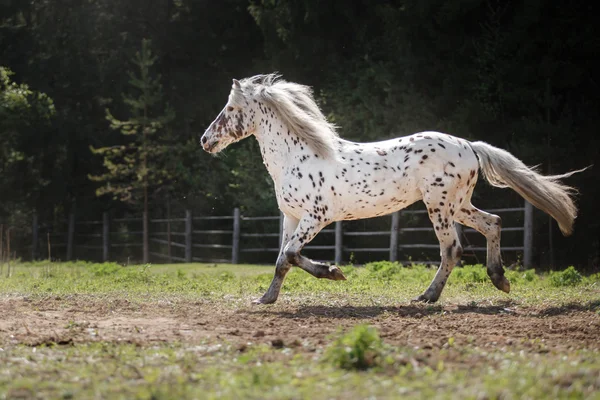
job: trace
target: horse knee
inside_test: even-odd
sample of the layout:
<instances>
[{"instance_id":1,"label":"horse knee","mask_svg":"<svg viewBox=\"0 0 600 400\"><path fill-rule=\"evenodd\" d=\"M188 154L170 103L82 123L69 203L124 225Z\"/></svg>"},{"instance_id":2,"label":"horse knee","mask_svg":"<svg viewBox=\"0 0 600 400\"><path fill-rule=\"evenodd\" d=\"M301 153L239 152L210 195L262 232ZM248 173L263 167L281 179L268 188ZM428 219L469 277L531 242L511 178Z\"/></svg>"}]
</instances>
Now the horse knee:
<instances>
[{"instance_id":1,"label":"horse knee","mask_svg":"<svg viewBox=\"0 0 600 400\"><path fill-rule=\"evenodd\" d=\"M459 243L456 248L455 251L455 258L458 262L461 258L463 253L463 248Z\"/></svg>"},{"instance_id":2,"label":"horse knee","mask_svg":"<svg viewBox=\"0 0 600 400\"><path fill-rule=\"evenodd\" d=\"M289 264L296 265L298 264L298 260L299 252L288 248L284 252L285 259L286 259Z\"/></svg>"},{"instance_id":3,"label":"horse knee","mask_svg":"<svg viewBox=\"0 0 600 400\"><path fill-rule=\"evenodd\" d=\"M284 253L281 253L278 257L276 263L276 268L279 269L285 268L289 263L287 257Z\"/></svg>"},{"instance_id":4,"label":"horse knee","mask_svg":"<svg viewBox=\"0 0 600 400\"><path fill-rule=\"evenodd\" d=\"M501 229L502 225L502 220L500 216L494 215L494 220L493 224L499 229Z\"/></svg>"},{"instance_id":5,"label":"horse knee","mask_svg":"<svg viewBox=\"0 0 600 400\"><path fill-rule=\"evenodd\" d=\"M451 245L447 247L446 252L446 254L447 258L456 262L460 259L463 253L463 249L462 246L458 240L455 240Z\"/></svg>"},{"instance_id":6,"label":"horse knee","mask_svg":"<svg viewBox=\"0 0 600 400\"><path fill-rule=\"evenodd\" d=\"M491 221L488 221L487 224L488 225L486 237L489 239L494 238L500 235L501 228L502 228L502 218L496 215L492 215Z\"/></svg>"}]
</instances>

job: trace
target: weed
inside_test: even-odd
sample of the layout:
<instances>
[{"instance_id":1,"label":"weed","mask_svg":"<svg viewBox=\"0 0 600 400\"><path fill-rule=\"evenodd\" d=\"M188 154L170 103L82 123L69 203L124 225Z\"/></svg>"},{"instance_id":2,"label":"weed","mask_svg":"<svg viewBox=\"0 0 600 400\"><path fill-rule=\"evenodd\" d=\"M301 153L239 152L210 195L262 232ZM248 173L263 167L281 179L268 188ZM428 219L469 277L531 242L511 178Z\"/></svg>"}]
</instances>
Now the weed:
<instances>
[{"instance_id":1,"label":"weed","mask_svg":"<svg viewBox=\"0 0 600 400\"><path fill-rule=\"evenodd\" d=\"M484 266L480 264L475 265L467 265L463 267L455 268L452 275L452 279L454 282L469 283L479 283L486 282L488 278L486 270Z\"/></svg>"},{"instance_id":2,"label":"weed","mask_svg":"<svg viewBox=\"0 0 600 400\"><path fill-rule=\"evenodd\" d=\"M523 271L521 277L522 279L527 282L531 282L535 280L537 277L535 271L536 270L530 269L528 270Z\"/></svg>"},{"instance_id":3,"label":"weed","mask_svg":"<svg viewBox=\"0 0 600 400\"><path fill-rule=\"evenodd\" d=\"M119 265L120 264L112 263L104 263L100 264L92 264L91 267L91 271L92 269L94 275L97 276L105 276L112 275L118 272L124 268Z\"/></svg>"},{"instance_id":4,"label":"weed","mask_svg":"<svg viewBox=\"0 0 600 400\"><path fill-rule=\"evenodd\" d=\"M382 341L376 328L362 324L355 327L345 334L340 333L340 335L327 349L324 356L324 360L339 368L350 370L363 370L380 365L383 359L383 352L384 346Z\"/></svg>"},{"instance_id":5,"label":"weed","mask_svg":"<svg viewBox=\"0 0 600 400\"><path fill-rule=\"evenodd\" d=\"M223 282L227 282L231 281L235 279L235 275L232 272L228 271L224 271L226 272L222 272L219 276L218 279Z\"/></svg>"},{"instance_id":6,"label":"weed","mask_svg":"<svg viewBox=\"0 0 600 400\"><path fill-rule=\"evenodd\" d=\"M582 282L583 278L581 274L572 266L569 266L568 268L562 271L552 271L549 276L550 284L555 287L574 286Z\"/></svg>"}]
</instances>

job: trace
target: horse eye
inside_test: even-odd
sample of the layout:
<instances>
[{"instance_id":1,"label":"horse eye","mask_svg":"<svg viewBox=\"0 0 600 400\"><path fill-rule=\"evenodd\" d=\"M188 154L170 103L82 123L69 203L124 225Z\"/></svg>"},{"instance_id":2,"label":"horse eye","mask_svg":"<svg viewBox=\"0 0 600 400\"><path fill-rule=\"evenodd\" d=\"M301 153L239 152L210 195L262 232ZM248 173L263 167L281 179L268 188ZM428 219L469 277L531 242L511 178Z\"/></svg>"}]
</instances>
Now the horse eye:
<instances>
[{"instance_id":1,"label":"horse eye","mask_svg":"<svg viewBox=\"0 0 600 400\"><path fill-rule=\"evenodd\" d=\"M231 112L235 109L231 106L228 106L227 109L228 112Z\"/></svg>"}]
</instances>

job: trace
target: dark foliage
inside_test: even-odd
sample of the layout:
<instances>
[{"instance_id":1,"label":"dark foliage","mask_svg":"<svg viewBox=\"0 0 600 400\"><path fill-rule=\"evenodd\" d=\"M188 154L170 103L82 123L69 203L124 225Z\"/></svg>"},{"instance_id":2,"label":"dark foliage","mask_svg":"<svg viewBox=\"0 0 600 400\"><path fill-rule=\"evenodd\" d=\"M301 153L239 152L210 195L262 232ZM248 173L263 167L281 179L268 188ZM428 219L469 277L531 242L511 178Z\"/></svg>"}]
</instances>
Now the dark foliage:
<instances>
[{"instance_id":1,"label":"dark foliage","mask_svg":"<svg viewBox=\"0 0 600 400\"><path fill-rule=\"evenodd\" d=\"M7 0L0 3L0 64L16 73L10 79L31 89L29 110L0 103L0 220L21 225L35 209L43 220L59 219L75 207L79 214L96 216L108 208L119 214L139 212L141 205L116 202L111 196L97 197L98 184L87 177L103 173L102 157L91 155L90 148L113 146L127 139L107 123L105 109L118 118L128 117L128 106L122 97L128 93L130 62L143 39L151 40L156 60L154 66L163 86L161 104L168 104L176 116L169 124L169 140L176 141L177 154L168 163L176 175L163 189L152 190L151 206L160 214L168 195L174 209L192 208L198 214L225 214L238 205L248 214L273 214L277 207L254 140L243 141L218 158L207 156L198 145L199 136L226 102L231 79L278 70L285 78L314 86L322 107L347 138L364 141L403 135L422 130L440 130L468 138L487 141L510 151L530 165L539 164L542 171L558 173L594 164L600 157L600 141L596 132L600 117L598 4L591 2L464 0L395 1L243 0L206 1L202 0L63 0L30 2ZM580 214L573 238L562 238L555 224L536 213L537 264L547 265L549 236L552 231L557 264L598 268L600 253L598 210L600 169L595 167L568 180L580 189ZM474 201L482 207L514 205L515 197L479 184ZM37 93L44 93L52 100L55 111L49 112L47 99Z\"/></svg>"}]
</instances>

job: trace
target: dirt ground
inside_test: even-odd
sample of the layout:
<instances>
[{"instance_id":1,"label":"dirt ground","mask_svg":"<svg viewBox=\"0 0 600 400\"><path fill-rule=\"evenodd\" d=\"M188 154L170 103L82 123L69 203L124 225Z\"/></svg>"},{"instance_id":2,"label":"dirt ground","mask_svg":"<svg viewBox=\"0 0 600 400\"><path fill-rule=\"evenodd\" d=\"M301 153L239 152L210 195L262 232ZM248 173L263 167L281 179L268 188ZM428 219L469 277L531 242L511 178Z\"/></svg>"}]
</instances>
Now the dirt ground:
<instances>
[{"instance_id":1,"label":"dirt ground","mask_svg":"<svg viewBox=\"0 0 600 400\"><path fill-rule=\"evenodd\" d=\"M35 301L24 298L0 299L0 346L15 344L37 345L52 343L64 344L97 341L107 341L131 343L142 345L164 342L202 343L211 342L226 342L241 346L251 343L264 343L276 346L301 346L308 349L328 343L339 327L350 327L362 322L378 327L385 342L396 345L424 348L436 348L444 346L452 336L456 344L468 344L481 347L529 347L540 352L600 348L600 314L577 305L558 308L530 308L512 304L467 306L446 304L442 306L406 305L396 307L304 306L285 301L274 306L261 306L243 305L236 308L212 302L193 302L136 304L125 301L103 301L74 296L67 298L51 298Z\"/></svg>"}]
</instances>

